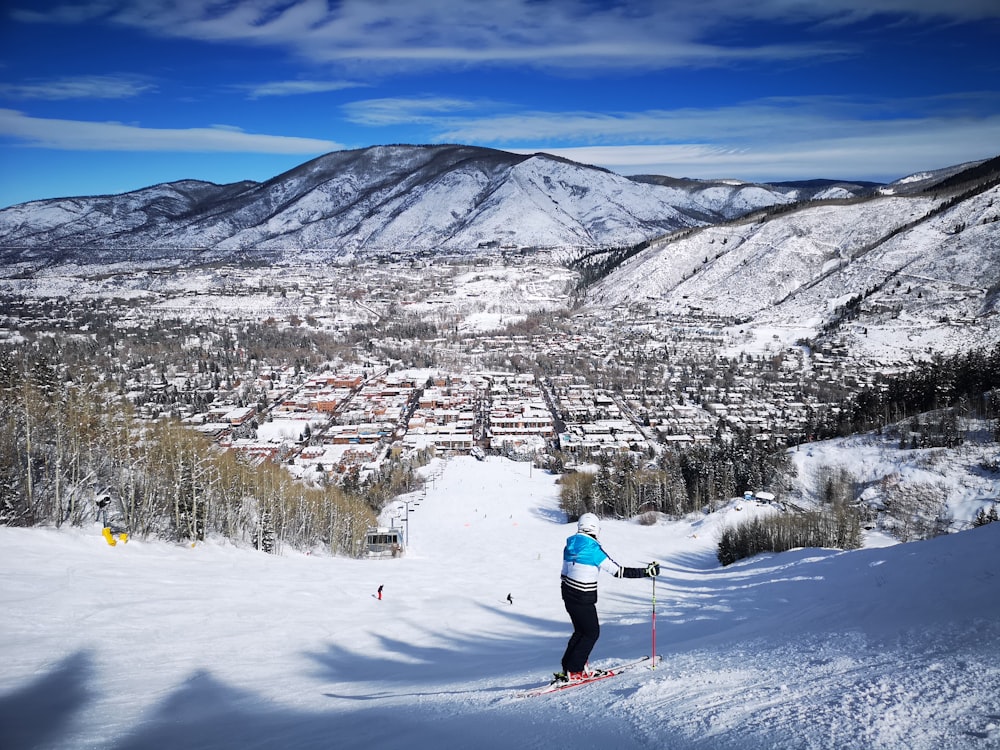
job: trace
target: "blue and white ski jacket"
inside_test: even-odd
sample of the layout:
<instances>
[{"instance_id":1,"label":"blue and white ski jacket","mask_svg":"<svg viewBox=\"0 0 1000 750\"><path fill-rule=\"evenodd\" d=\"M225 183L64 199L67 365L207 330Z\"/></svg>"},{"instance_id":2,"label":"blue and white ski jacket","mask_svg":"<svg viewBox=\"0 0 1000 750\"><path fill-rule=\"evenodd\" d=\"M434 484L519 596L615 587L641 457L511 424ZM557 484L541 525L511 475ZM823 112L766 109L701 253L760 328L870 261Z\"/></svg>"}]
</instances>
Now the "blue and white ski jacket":
<instances>
[{"instance_id":1,"label":"blue and white ski jacket","mask_svg":"<svg viewBox=\"0 0 1000 750\"><path fill-rule=\"evenodd\" d=\"M561 578L563 597L569 596L580 600L597 602L597 579L601 569L617 577L624 577L625 570L605 552L598 541L587 534L577 533L567 539L563 554L563 561Z\"/></svg>"}]
</instances>

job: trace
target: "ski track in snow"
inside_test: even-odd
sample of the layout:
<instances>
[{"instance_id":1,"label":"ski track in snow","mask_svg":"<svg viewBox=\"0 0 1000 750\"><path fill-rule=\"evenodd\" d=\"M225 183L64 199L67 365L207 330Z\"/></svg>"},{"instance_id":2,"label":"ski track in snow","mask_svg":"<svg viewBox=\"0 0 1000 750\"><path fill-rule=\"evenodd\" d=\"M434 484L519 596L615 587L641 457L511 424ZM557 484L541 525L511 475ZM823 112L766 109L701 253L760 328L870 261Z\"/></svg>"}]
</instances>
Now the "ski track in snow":
<instances>
[{"instance_id":1,"label":"ski track in snow","mask_svg":"<svg viewBox=\"0 0 1000 750\"><path fill-rule=\"evenodd\" d=\"M138 540L108 548L97 529L0 529L0 633L0 748L37 748L426 748L792 748L1000 748L1000 577L995 570L1000 524L924 542L854 551L799 550L719 567L713 553L719 527L770 508L735 501L716 513L650 526L606 520L601 543L625 566L656 559L663 563L656 589L657 647L664 663L563 693L516 700L515 693L538 684L557 668L570 628L558 594L562 542L573 530L559 510L556 477L507 460L462 458L431 464L426 492L411 495L409 551L398 561L361 561L292 552L273 557L215 540L193 546ZM603 630L591 662L598 667L651 652L652 583L602 577L599 607Z\"/></svg>"}]
</instances>

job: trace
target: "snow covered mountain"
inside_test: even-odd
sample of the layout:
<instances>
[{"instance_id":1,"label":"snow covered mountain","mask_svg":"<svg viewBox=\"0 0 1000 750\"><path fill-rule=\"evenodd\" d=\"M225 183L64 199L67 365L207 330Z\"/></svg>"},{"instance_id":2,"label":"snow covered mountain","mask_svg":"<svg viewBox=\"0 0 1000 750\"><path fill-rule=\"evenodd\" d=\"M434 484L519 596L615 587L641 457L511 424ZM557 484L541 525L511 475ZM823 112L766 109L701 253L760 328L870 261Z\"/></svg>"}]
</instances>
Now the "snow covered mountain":
<instances>
[{"instance_id":1,"label":"snow covered mountain","mask_svg":"<svg viewBox=\"0 0 1000 750\"><path fill-rule=\"evenodd\" d=\"M1000 158L945 175L918 175L881 188L880 195L868 199L799 204L787 211L772 210L749 215L743 219L671 235L630 258L589 289L589 300L596 305L638 304L660 313L707 312L740 319L740 324L786 338L786 343L824 333L848 338L852 351L885 354L934 348L953 349L1000 339Z\"/></svg>"},{"instance_id":2,"label":"snow covered mountain","mask_svg":"<svg viewBox=\"0 0 1000 750\"><path fill-rule=\"evenodd\" d=\"M595 248L630 245L676 230L730 219L756 209L822 195L848 197L870 189L861 185L766 186L732 181L712 182L658 178L630 178L544 154L522 155L476 147L445 145L441 146L384 146L326 154L264 183L244 182L221 186L193 180L158 185L121 195L64 198L26 203L0 211L0 262L109 262L166 259L183 262L256 258L272 261L316 260L344 255L462 253L495 248Z\"/></svg>"},{"instance_id":3,"label":"snow covered mountain","mask_svg":"<svg viewBox=\"0 0 1000 750\"><path fill-rule=\"evenodd\" d=\"M243 182L220 186L188 179L120 195L35 201L0 211L0 262L9 276L30 277L42 267L122 263L149 268L236 262L309 266L331 260L428 257L465 254L540 251L585 273L588 301L596 307L629 305L658 314L708 312L739 320L750 336L776 336L783 345L818 337L845 342L852 353L892 359L927 350L953 350L998 340L1000 327L1000 158L911 175L888 185L821 180L773 185L646 176L630 178L543 154L524 155L468 146L384 146L327 154L263 183Z\"/></svg>"}]
</instances>

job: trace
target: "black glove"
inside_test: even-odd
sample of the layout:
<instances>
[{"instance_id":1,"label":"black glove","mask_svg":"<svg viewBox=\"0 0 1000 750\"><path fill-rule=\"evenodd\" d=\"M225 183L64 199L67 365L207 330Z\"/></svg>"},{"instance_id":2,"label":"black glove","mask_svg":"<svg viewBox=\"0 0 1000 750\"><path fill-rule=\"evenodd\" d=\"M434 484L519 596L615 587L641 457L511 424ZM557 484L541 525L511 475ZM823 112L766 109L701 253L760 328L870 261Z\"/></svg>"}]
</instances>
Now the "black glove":
<instances>
[{"instance_id":1,"label":"black glove","mask_svg":"<svg viewBox=\"0 0 1000 750\"><path fill-rule=\"evenodd\" d=\"M618 576L625 578L642 578L658 574L659 569L657 563L652 563L646 567L623 567L619 568ZM652 566L656 565L656 572L652 573L649 572Z\"/></svg>"},{"instance_id":2,"label":"black glove","mask_svg":"<svg viewBox=\"0 0 1000 750\"><path fill-rule=\"evenodd\" d=\"M645 576L650 577L655 577L659 575L660 569L659 564L654 561L649 564L645 569Z\"/></svg>"}]
</instances>

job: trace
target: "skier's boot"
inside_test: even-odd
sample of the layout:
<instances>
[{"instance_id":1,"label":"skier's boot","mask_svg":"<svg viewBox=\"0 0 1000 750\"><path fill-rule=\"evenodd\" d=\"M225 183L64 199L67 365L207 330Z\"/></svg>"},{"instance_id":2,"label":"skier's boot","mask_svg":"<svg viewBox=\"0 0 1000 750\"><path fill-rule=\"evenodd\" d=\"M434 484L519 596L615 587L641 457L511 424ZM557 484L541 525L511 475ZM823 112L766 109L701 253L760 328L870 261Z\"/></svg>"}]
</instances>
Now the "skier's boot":
<instances>
[{"instance_id":1,"label":"skier's boot","mask_svg":"<svg viewBox=\"0 0 1000 750\"><path fill-rule=\"evenodd\" d=\"M582 671L568 673L568 677L569 681L575 681L588 680L608 675L608 671L599 669L591 668L588 663Z\"/></svg>"}]
</instances>

